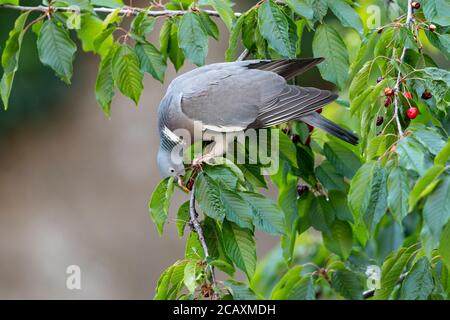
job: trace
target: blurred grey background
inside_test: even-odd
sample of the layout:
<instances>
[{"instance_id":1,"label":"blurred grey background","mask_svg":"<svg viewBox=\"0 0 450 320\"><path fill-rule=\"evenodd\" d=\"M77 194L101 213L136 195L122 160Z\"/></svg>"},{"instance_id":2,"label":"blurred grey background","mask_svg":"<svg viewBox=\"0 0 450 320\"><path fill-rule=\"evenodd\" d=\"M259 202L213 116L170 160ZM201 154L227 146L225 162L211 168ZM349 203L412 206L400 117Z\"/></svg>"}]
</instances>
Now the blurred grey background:
<instances>
[{"instance_id":1,"label":"blurred grey background","mask_svg":"<svg viewBox=\"0 0 450 320\"><path fill-rule=\"evenodd\" d=\"M112 106L112 119L108 120L102 113L95 100L94 88L99 57L79 51L74 66L74 78L71 86L66 86L54 76L52 71L40 65L37 59L34 34L29 32L25 39L8 112L0 110L0 299L81 299L149 299L153 297L155 284L161 272L183 255L185 241L178 238L174 222L177 206L187 196L178 191L171 209L171 217L164 236L160 238L148 214L147 205L149 196L160 179L155 163L158 141L155 116L159 102L171 80L176 76L173 66L169 66L164 86L146 74L145 87L138 109L129 100L117 93ZM218 20L222 30L220 43L211 39L207 63L221 62L227 45L228 33ZM77 264L81 269L82 290L67 290L66 285L66 267ZM0 42L3 47L17 13L0 9ZM265 252L274 245L277 239L258 234L258 251ZM149 38L155 43L158 38L159 26ZM180 72L186 72L194 67L188 62Z\"/></svg>"}]
</instances>

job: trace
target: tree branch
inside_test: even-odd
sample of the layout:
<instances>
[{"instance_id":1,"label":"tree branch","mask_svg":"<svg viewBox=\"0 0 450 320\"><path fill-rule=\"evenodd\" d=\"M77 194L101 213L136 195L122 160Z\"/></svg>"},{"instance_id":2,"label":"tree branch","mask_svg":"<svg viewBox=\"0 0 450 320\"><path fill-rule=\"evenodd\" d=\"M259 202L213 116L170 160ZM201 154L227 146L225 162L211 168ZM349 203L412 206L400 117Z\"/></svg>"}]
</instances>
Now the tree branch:
<instances>
[{"instance_id":1,"label":"tree branch","mask_svg":"<svg viewBox=\"0 0 450 320\"><path fill-rule=\"evenodd\" d=\"M206 260L209 256L209 252L208 247L205 240L203 230L198 220L198 214L195 207L195 184L194 184L191 191L190 204L190 224L195 232L196 232L199 240L202 246ZM218 287L216 281L214 267L209 265L207 266L210 270L211 278L211 282L213 290ZM213 292L212 296L213 300L218 298L216 292Z\"/></svg>"},{"instance_id":2,"label":"tree branch","mask_svg":"<svg viewBox=\"0 0 450 320\"><path fill-rule=\"evenodd\" d=\"M399 112L399 102L397 96L398 93L400 88L400 84L402 80L401 73L399 70L395 86L394 87L394 115L400 136L403 136L403 130L402 130L398 112ZM409 27L413 18L413 15L412 0L408 0L408 7L407 16L405 24L408 28ZM399 62L400 62L400 66L403 63L405 56L407 48L405 47L404 47L401 54Z\"/></svg>"},{"instance_id":3,"label":"tree branch","mask_svg":"<svg viewBox=\"0 0 450 320\"><path fill-rule=\"evenodd\" d=\"M375 293L376 290L375 289L371 289L363 292L363 299L367 299L373 297ZM401 274L398 281L397 280L397 284L401 284L405 279L408 273L406 272L405 272Z\"/></svg>"},{"instance_id":4,"label":"tree branch","mask_svg":"<svg viewBox=\"0 0 450 320\"><path fill-rule=\"evenodd\" d=\"M145 11L150 16L156 17L163 16L178 16L183 15L191 11L188 10L156 10L154 11L141 8L124 6L120 9L120 13L128 15L136 15L141 12ZM0 9L3 8L14 10L23 11L28 11L41 12L45 13L48 12L49 7L45 6L26 6L16 5L4 4L0 5ZM94 7L92 12L99 13L110 13L115 11L117 9L102 7ZM74 7L58 7L50 6L54 11L65 12L72 12ZM201 11L206 13L211 16L219 17L219 13L217 11L205 9ZM233 13L237 18L243 13L237 12Z\"/></svg>"}]
</instances>

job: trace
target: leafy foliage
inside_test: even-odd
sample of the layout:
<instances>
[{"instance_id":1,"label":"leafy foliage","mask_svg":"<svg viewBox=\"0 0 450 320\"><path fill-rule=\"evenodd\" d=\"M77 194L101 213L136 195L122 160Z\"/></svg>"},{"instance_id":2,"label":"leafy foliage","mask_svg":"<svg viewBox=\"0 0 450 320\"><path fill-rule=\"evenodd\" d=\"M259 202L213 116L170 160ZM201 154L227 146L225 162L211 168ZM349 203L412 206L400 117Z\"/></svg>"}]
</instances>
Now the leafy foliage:
<instances>
[{"instance_id":1,"label":"leafy foliage","mask_svg":"<svg viewBox=\"0 0 450 320\"><path fill-rule=\"evenodd\" d=\"M2 50L1 64L3 69L0 90L3 106L7 108L15 74L20 71L19 59L23 40L29 28L37 35L36 44L40 60L65 82L70 83L73 73L73 62L78 49L98 55L100 60L95 89L97 103L109 118L116 89L138 104L143 88L144 72L162 83L169 63L178 71L187 59L198 66L205 64L209 38L220 39L218 21L231 33L225 59L230 62L236 58L238 49L243 45L253 59L298 58L311 49L314 55L326 59L318 67L322 77L339 89L341 124L356 131L362 140L358 146L352 147L302 123L293 122L284 125L280 137L280 167L276 174L266 177L261 174L262 163L239 165L223 160L191 172L195 188L194 193L203 235L189 230L195 228L189 201L184 202L178 210L175 224L180 237L187 236L185 256L162 273L156 287L155 299L231 298L236 299L314 299L318 298L375 299L449 299L448 275L450 271L450 152L448 111L450 74L447 69L450 53L449 4L443 0L422 0L421 8L413 10L414 19L408 19L407 8L411 1L400 0L398 17L383 9L380 18L385 25L372 28L364 12L365 4L359 1L299 0L261 1L242 13L234 12L231 0L170 1L161 8L155 6L126 11L122 0L49 2L59 10L25 12L19 15ZM161 236L170 214L169 207L175 187L173 179L165 179L158 184L149 201L149 212ZM264 259L256 255L257 231L280 237L280 245ZM373 265L382 268L374 289L368 286L368 271ZM278 198L276 202L258 191L271 185L277 188ZM159 33L159 44L152 43L148 34L157 32L157 19L163 20ZM224 271L227 281L215 282L212 269ZM244 272L247 283L236 281L236 272ZM417 108L418 117L409 117L407 110ZM160 18L159 10L177 10ZM69 4L79 5L80 12L68 10ZM0 3L18 5L19 1L12 0ZM312 48L305 37L312 35Z\"/></svg>"}]
</instances>

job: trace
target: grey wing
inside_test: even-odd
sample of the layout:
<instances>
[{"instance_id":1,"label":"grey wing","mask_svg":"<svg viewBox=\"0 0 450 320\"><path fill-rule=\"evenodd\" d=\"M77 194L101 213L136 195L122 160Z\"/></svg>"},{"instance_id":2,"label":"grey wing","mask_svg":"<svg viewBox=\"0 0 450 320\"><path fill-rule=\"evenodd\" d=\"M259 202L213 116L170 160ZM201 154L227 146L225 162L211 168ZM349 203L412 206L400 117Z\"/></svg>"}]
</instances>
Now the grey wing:
<instances>
[{"instance_id":1,"label":"grey wing","mask_svg":"<svg viewBox=\"0 0 450 320\"><path fill-rule=\"evenodd\" d=\"M275 73L248 69L242 66L229 64L229 66L215 69L210 68L201 73L197 72L194 76L184 78L184 81L177 86L182 91L181 104L181 111L191 119L201 121L204 127L216 131L238 131L246 128L258 118L261 106L280 94L287 86L285 79Z\"/></svg>"}]
</instances>

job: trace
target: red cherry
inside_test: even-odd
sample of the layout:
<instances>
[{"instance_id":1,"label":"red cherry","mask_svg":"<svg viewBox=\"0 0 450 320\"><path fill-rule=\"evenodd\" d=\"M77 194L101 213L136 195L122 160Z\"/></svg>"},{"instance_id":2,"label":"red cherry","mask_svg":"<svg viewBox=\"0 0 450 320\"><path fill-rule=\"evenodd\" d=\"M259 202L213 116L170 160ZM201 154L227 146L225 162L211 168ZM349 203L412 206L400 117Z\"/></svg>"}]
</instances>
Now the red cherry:
<instances>
[{"instance_id":1,"label":"red cherry","mask_svg":"<svg viewBox=\"0 0 450 320\"><path fill-rule=\"evenodd\" d=\"M392 101L390 97L387 97L384 102L384 106L387 107L389 107L391 105Z\"/></svg>"},{"instance_id":2,"label":"red cherry","mask_svg":"<svg viewBox=\"0 0 450 320\"><path fill-rule=\"evenodd\" d=\"M309 135L306 140L305 143L305 145L309 146L311 142L311 135Z\"/></svg>"},{"instance_id":3,"label":"red cherry","mask_svg":"<svg viewBox=\"0 0 450 320\"><path fill-rule=\"evenodd\" d=\"M415 119L417 116L419 112L419 111L416 107L412 107L408 109L406 113L409 119Z\"/></svg>"},{"instance_id":4,"label":"red cherry","mask_svg":"<svg viewBox=\"0 0 450 320\"><path fill-rule=\"evenodd\" d=\"M307 124L309 132L312 132L314 130L314 126Z\"/></svg>"},{"instance_id":5,"label":"red cherry","mask_svg":"<svg viewBox=\"0 0 450 320\"><path fill-rule=\"evenodd\" d=\"M321 112L322 114L322 108L320 108L315 111L320 114Z\"/></svg>"},{"instance_id":6,"label":"red cherry","mask_svg":"<svg viewBox=\"0 0 450 320\"><path fill-rule=\"evenodd\" d=\"M406 90L403 94L406 99L412 99L413 97L411 92L407 91Z\"/></svg>"}]
</instances>

